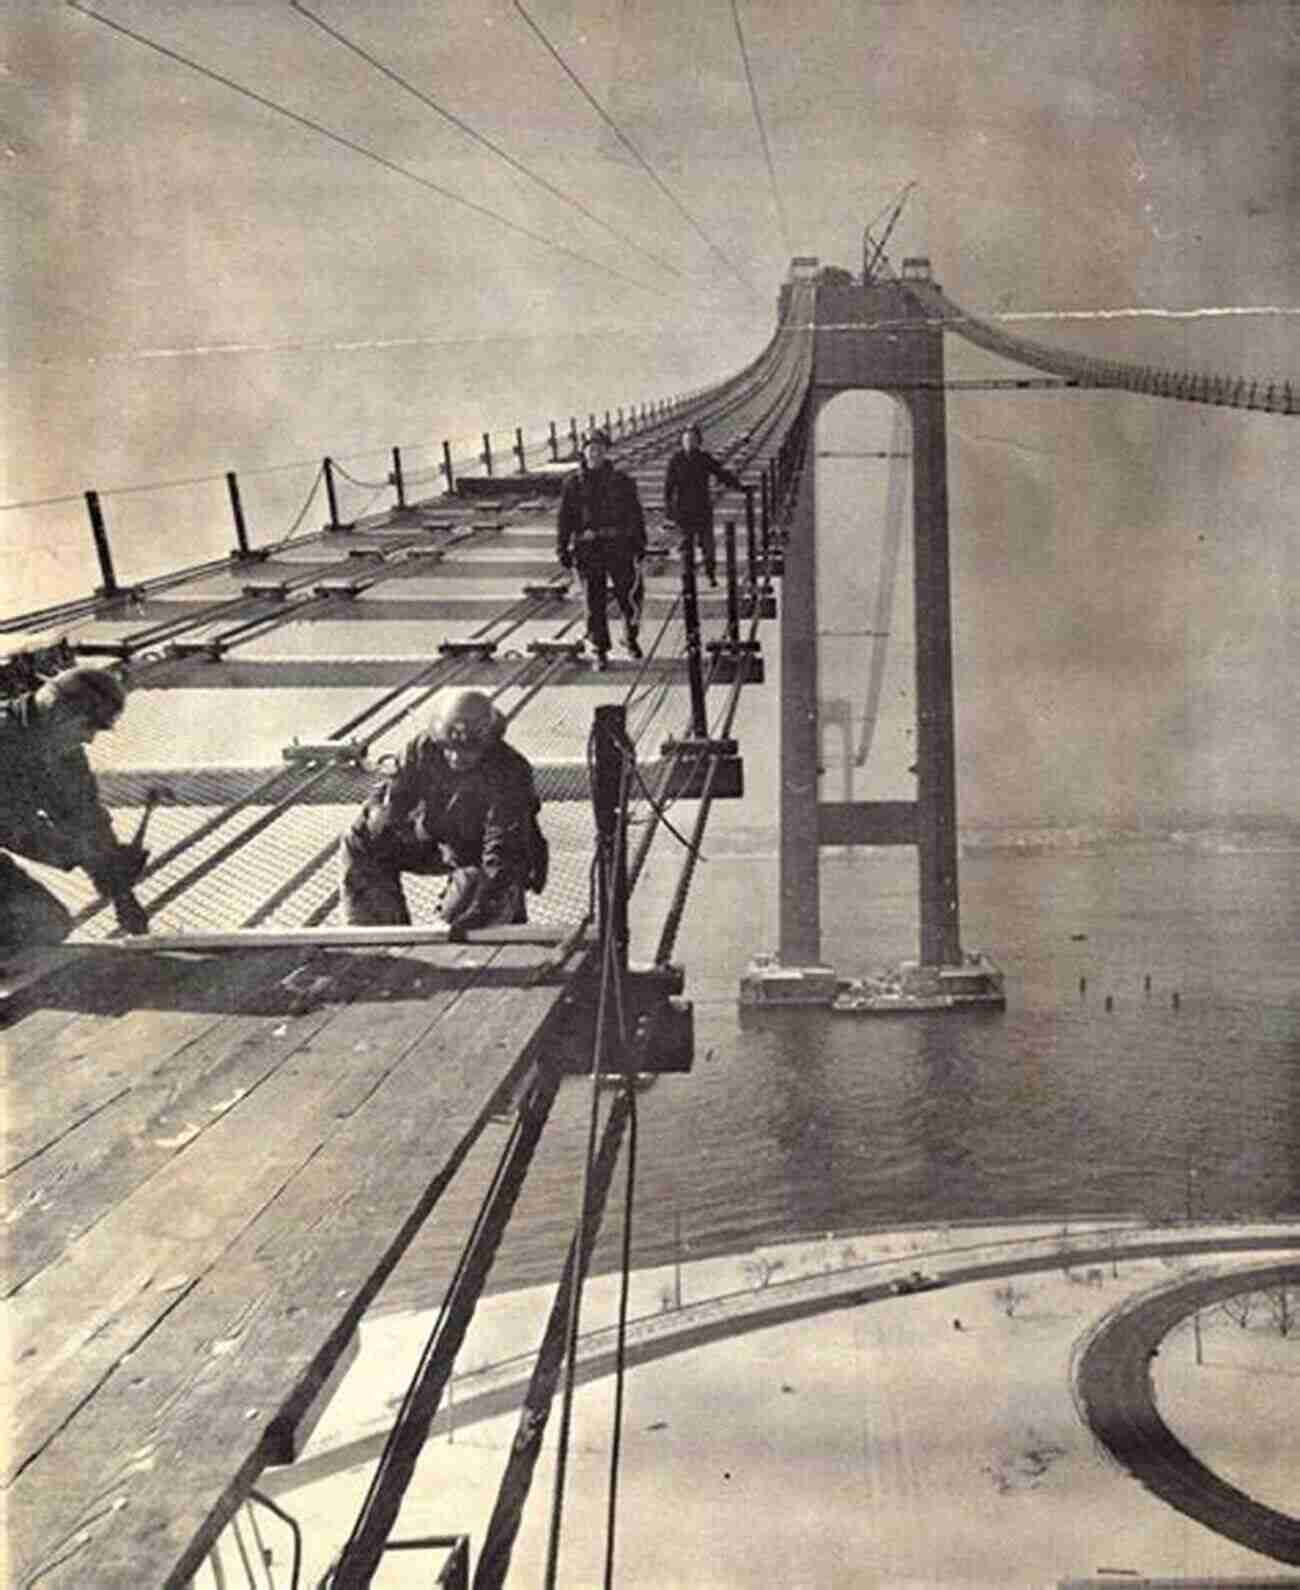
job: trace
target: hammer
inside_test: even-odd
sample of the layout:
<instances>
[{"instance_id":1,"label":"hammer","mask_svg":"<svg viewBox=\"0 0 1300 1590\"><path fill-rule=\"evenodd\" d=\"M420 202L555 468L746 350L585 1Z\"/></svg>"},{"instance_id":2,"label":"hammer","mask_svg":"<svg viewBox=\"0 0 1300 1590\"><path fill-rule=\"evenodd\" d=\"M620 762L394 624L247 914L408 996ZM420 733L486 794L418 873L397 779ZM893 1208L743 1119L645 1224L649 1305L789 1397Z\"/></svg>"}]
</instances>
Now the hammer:
<instances>
[{"instance_id":1,"label":"hammer","mask_svg":"<svg viewBox=\"0 0 1300 1590\"><path fill-rule=\"evenodd\" d=\"M148 824L153 808L162 800L175 801L175 794L171 786L165 783L152 783L146 787L142 811L130 843L131 847L142 850Z\"/></svg>"}]
</instances>

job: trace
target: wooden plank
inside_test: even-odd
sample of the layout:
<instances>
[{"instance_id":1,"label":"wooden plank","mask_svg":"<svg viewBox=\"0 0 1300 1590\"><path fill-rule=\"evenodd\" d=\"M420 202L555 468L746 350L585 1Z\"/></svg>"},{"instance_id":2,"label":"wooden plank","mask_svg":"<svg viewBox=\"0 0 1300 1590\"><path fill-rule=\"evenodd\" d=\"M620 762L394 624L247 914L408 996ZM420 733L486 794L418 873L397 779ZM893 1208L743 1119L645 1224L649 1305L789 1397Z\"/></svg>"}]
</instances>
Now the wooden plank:
<instances>
[{"instance_id":1,"label":"wooden plank","mask_svg":"<svg viewBox=\"0 0 1300 1590\"><path fill-rule=\"evenodd\" d=\"M133 1085L136 1073L153 1057L194 1039L238 1009L262 985L293 970L302 956L279 955L213 976L211 967L190 958L160 957L136 961L124 978L123 964L89 947L85 950L60 949L60 973L36 993L67 1008L60 1012L33 1009L5 1033L4 1167L6 1175L67 1135L108 1101ZM56 1014L71 1017L55 1024L50 1018Z\"/></svg>"},{"instance_id":2,"label":"wooden plank","mask_svg":"<svg viewBox=\"0 0 1300 1590\"><path fill-rule=\"evenodd\" d=\"M178 1042L159 1012L143 1009L120 1022L110 1036L122 1054L136 1057L138 1070L124 1094L89 1120L63 1131L43 1153L6 1179L9 1205L6 1294L23 1286L114 1206L159 1171L169 1158L191 1149L195 1140L333 1018L330 1008L361 993L375 975L373 959L281 954L260 956L247 965L227 959L202 963L207 980L241 987L238 1015L225 1017L209 1012L169 1013L189 1018Z\"/></svg>"},{"instance_id":3,"label":"wooden plank","mask_svg":"<svg viewBox=\"0 0 1300 1590\"><path fill-rule=\"evenodd\" d=\"M342 1030L354 1032L353 1047L330 1067L318 1058L292 1065L283 1062L304 1053L323 1025L315 1020L291 1026L292 1044L262 1084L224 1113L181 1154L170 1157L150 1178L102 1215L90 1232L68 1246L58 1264L38 1275L8 1306L8 1327L15 1361L23 1364L22 1387L16 1399L10 1466L17 1467L39 1452L125 1353L133 1350L175 1303L175 1291L197 1284L251 1220L276 1198L363 1096L391 1067L392 1044L408 1031L423 1033L476 975L476 963L491 951L466 952L466 965L444 969L437 980L431 968L417 983L396 963L378 965L375 994ZM385 974L403 977L407 997L400 1003L386 1000ZM373 1042L378 1007L383 1011L384 1044Z\"/></svg>"},{"instance_id":4,"label":"wooden plank","mask_svg":"<svg viewBox=\"0 0 1300 1590\"><path fill-rule=\"evenodd\" d=\"M339 1128L284 1184L275 1204L242 1231L216 1268L183 1295L164 1325L136 1343L128 1372L110 1375L51 1438L11 1489L10 1524L16 1564L51 1590L94 1583L98 1590L184 1584L263 1464L262 1436L306 1411L370 1302L488 1117L499 1088L525 1065L528 1044L559 998L555 987L485 986L463 994L366 1089ZM494 952L489 968L515 980L539 966L540 950L507 947ZM349 1061L352 1035L341 1030L320 1058L327 1067Z\"/></svg>"},{"instance_id":5,"label":"wooden plank","mask_svg":"<svg viewBox=\"0 0 1300 1590\"><path fill-rule=\"evenodd\" d=\"M268 948L373 948L389 946L450 945L452 928L444 924L364 926L344 925L292 929L262 928L215 932L198 931L186 934L154 934L129 937L95 946L95 953L112 955L182 951L258 953ZM525 944L553 946L565 943L577 931L578 923L551 925L523 923L467 930L463 942L482 945Z\"/></svg>"}]
</instances>

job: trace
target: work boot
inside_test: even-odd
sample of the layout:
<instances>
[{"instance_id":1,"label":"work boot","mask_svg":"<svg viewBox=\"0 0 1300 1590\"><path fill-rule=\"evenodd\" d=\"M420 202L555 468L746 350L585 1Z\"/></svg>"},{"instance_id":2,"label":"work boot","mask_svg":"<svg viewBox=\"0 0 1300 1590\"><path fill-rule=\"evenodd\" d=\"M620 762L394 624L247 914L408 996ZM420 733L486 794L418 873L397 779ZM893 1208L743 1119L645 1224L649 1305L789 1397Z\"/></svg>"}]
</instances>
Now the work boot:
<instances>
[{"instance_id":1,"label":"work boot","mask_svg":"<svg viewBox=\"0 0 1300 1590\"><path fill-rule=\"evenodd\" d=\"M604 651L597 651L595 655L595 667L597 671L607 671L609 667L609 662L608 653Z\"/></svg>"},{"instance_id":2,"label":"work boot","mask_svg":"<svg viewBox=\"0 0 1300 1590\"><path fill-rule=\"evenodd\" d=\"M633 659L641 659L643 654L639 644L637 632L629 629L625 643L627 652Z\"/></svg>"}]
</instances>

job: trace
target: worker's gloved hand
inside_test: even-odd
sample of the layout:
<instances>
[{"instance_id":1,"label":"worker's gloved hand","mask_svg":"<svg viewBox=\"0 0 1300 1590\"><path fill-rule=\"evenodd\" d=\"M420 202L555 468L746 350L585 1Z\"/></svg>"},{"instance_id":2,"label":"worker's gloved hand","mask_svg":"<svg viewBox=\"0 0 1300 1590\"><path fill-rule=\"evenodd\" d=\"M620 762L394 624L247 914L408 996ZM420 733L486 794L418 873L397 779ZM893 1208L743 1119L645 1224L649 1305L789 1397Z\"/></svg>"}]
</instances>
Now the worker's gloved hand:
<instances>
[{"instance_id":1,"label":"worker's gloved hand","mask_svg":"<svg viewBox=\"0 0 1300 1590\"><path fill-rule=\"evenodd\" d=\"M135 936L149 934L149 918L143 907L129 889L113 897L113 905L118 925L124 933Z\"/></svg>"},{"instance_id":2,"label":"worker's gloved hand","mask_svg":"<svg viewBox=\"0 0 1300 1590\"><path fill-rule=\"evenodd\" d=\"M98 893L112 898L127 893L140 878L148 864L149 852L136 844L121 844L87 868Z\"/></svg>"}]
</instances>

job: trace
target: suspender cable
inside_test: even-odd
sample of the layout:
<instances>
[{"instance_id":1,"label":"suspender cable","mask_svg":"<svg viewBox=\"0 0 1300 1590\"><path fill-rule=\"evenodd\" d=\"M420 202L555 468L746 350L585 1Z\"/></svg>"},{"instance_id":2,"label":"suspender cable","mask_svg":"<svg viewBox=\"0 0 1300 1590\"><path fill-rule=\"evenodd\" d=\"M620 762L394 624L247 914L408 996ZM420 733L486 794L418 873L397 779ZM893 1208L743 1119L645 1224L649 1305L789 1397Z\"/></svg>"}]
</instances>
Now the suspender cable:
<instances>
[{"instance_id":1,"label":"suspender cable","mask_svg":"<svg viewBox=\"0 0 1300 1590\"><path fill-rule=\"evenodd\" d=\"M329 1581L334 1590L367 1590L382 1555L455 1362L558 1089L558 1072L544 1072L517 1118L435 1324L380 1459L362 1510Z\"/></svg>"},{"instance_id":2,"label":"suspender cable","mask_svg":"<svg viewBox=\"0 0 1300 1590\"><path fill-rule=\"evenodd\" d=\"M621 1455L621 1436L626 1358L626 1340L631 1260L631 1245L636 1167L638 1121L634 1080L629 1078L625 1086L629 1115L625 1206L624 1213L619 1310L616 1357L615 1400L612 1428L607 1515L605 1590L613 1590L618 1475Z\"/></svg>"},{"instance_id":3,"label":"suspender cable","mask_svg":"<svg viewBox=\"0 0 1300 1590\"><path fill-rule=\"evenodd\" d=\"M621 1092L612 1107L592 1170L584 1223L571 1242L561 1280L521 1409L518 1427L476 1568L473 1590L497 1590L504 1584L557 1383L562 1368L565 1340L565 1324L571 1293L586 1271L625 1128L629 1105Z\"/></svg>"}]
</instances>

